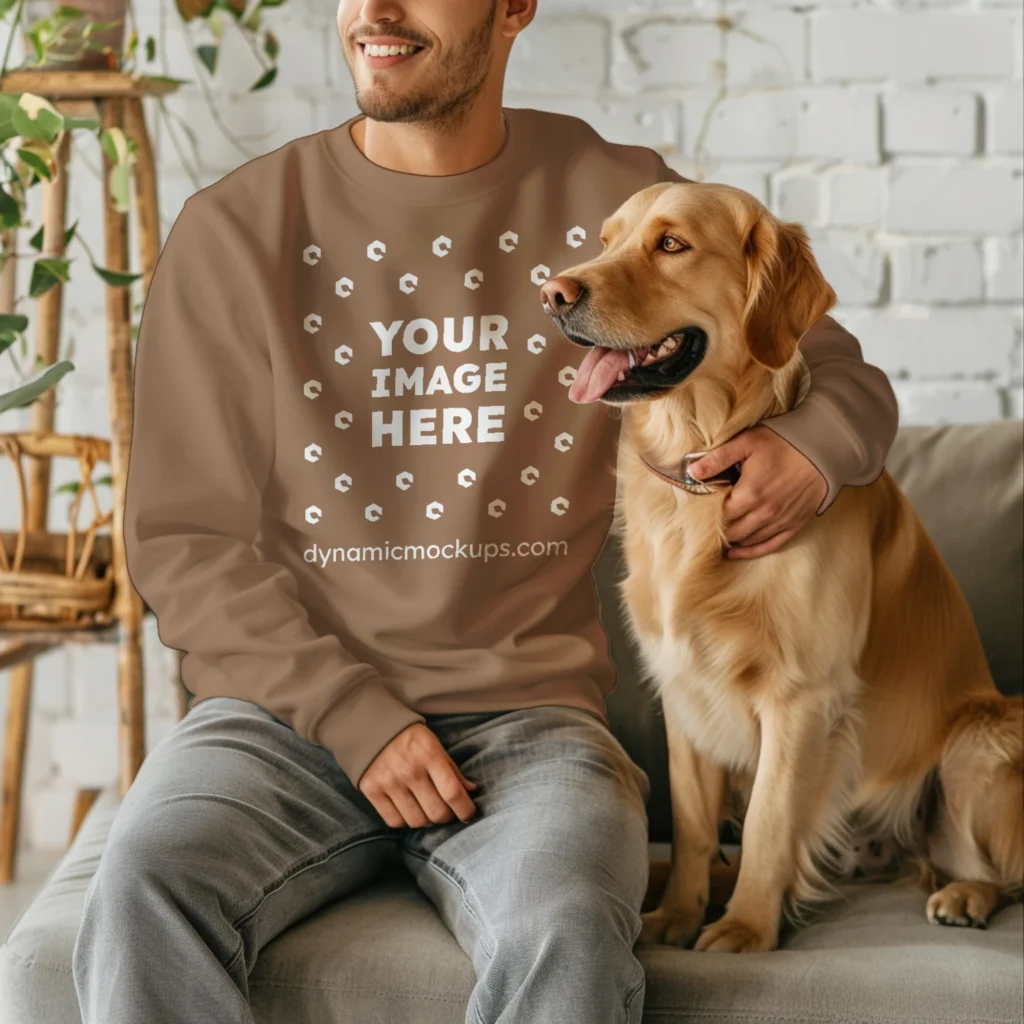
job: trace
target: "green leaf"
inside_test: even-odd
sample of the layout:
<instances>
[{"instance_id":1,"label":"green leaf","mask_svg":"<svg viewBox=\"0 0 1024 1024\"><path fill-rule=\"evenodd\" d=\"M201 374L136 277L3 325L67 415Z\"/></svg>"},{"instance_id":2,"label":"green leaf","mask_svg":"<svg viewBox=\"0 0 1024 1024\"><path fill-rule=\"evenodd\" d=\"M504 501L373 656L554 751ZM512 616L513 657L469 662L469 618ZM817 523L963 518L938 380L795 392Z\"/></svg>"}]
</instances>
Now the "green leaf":
<instances>
[{"instance_id":1,"label":"green leaf","mask_svg":"<svg viewBox=\"0 0 1024 1024\"><path fill-rule=\"evenodd\" d=\"M29 238L29 244L39 252L42 248L44 226L40 225L39 229ZM74 224L64 232L64 248L66 249L70 243L77 229L78 221L76 220Z\"/></svg>"},{"instance_id":2,"label":"green leaf","mask_svg":"<svg viewBox=\"0 0 1024 1024\"><path fill-rule=\"evenodd\" d=\"M196 52L198 57L207 69L211 76L215 74L215 70L219 47L211 45L203 45L198 47Z\"/></svg>"},{"instance_id":3,"label":"green leaf","mask_svg":"<svg viewBox=\"0 0 1024 1024\"><path fill-rule=\"evenodd\" d=\"M69 481L55 488L53 493L55 495L63 493L76 494L80 488L80 483L77 481Z\"/></svg>"},{"instance_id":4,"label":"green leaf","mask_svg":"<svg viewBox=\"0 0 1024 1024\"><path fill-rule=\"evenodd\" d=\"M145 49L146 61L151 62L155 60L156 54L156 39L152 36L147 36L144 45Z\"/></svg>"},{"instance_id":5,"label":"green leaf","mask_svg":"<svg viewBox=\"0 0 1024 1024\"><path fill-rule=\"evenodd\" d=\"M276 60L279 53L279 42L275 34L268 30L265 36L264 51L268 58L272 61Z\"/></svg>"},{"instance_id":6,"label":"green leaf","mask_svg":"<svg viewBox=\"0 0 1024 1024\"><path fill-rule=\"evenodd\" d=\"M0 394L0 413L15 408L22 408L32 404L44 393L56 384L65 374L74 369L74 364L69 361L64 360L43 369L17 388L12 391Z\"/></svg>"},{"instance_id":7,"label":"green leaf","mask_svg":"<svg viewBox=\"0 0 1024 1024\"><path fill-rule=\"evenodd\" d=\"M127 213L130 209L130 189L132 169L129 164L118 164L110 169L109 179L110 191L115 210L120 213Z\"/></svg>"},{"instance_id":8,"label":"green leaf","mask_svg":"<svg viewBox=\"0 0 1024 1024\"><path fill-rule=\"evenodd\" d=\"M186 79L176 78L172 76L164 75L150 75L148 74L139 76L140 82L150 82L178 84L187 84L192 80Z\"/></svg>"},{"instance_id":9,"label":"green leaf","mask_svg":"<svg viewBox=\"0 0 1024 1024\"><path fill-rule=\"evenodd\" d=\"M0 355L16 341L16 337L12 336L4 337L6 336L0 336Z\"/></svg>"},{"instance_id":10,"label":"green leaf","mask_svg":"<svg viewBox=\"0 0 1024 1024\"><path fill-rule=\"evenodd\" d=\"M17 153L25 163L36 172L39 177L48 180L52 177L49 165L36 151L24 147L18 149Z\"/></svg>"},{"instance_id":11,"label":"green leaf","mask_svg":"<svg viewBox=\"0 0 1024 1024\"><path fill-rule=\"evenodd\" d=\"M78 129L96 131L100 130L100 121L90 118L76 118L64 116L64 126L66 130L71 131Z\"/></svg>"},{"instance_id":12,"label":"green leaf","mask_svg":"<svg viewBox=\"0 0 1024 1024\"><path fill-rule=\"evenodd\" d=\"M20 224L20 209L19 205L12 195L4 189L0 188L0 229L5 229L16 227Z\"/></svg>"},{"instance_id":13,"label":"green leaf","mask_svg":"<svg viewBox=\"0 0 1024 1024\"><path fill-rule=\"evenodd\" d=\"M12 119L14 127L21 136L27 139L35 139L48 143L54 142L64 127L64 118L43 106L36 110L34 118L23 106L19 105L12 110Z\"/></svg>"},{"instance_id":14,"label":"green leaf","mask_svg":"<svg viewBox=\"0 0 1024 1024\"><path fill-rule=\"evenodd\" d=\"M266 71L254 85L250 88L250 92L254 92L264 88L271 84L275 79L277 72L276 65Z\"/></svg>"},{"instance_id":15,"label":"green leaf","mask_svg":"<svg viewBox=\"0 0 1024 1024\"><path fill-rule=\"evenodd\" d=\"M141 274L121 271L114 271L103 268L93 262L92 266L96 273L109 285L117 287L128 285L141 277Z\"/></svg>"},{"instance_id":16,"label":"green leaf","mask_svg":"<svg viewBox=\"0 0 1024 1024\"><path fill-rule=\"evenodd\" d=\"M18 314L0 314L0 332L6 334L12 332L23 332L27 327L29 322L28 317Z\"/></svg>"},{"instance_id":17,"label":"green leaf","mask_svg":"<svg viewBox=\"0 0 1024 1024\"><path fill-rule=\"evenodd\" d=\"M69 278L69 260L61 258L43 258L36 261L33 266L30 282L29 295L33 298L37 298L59 282L66 282Z\"/></svg>"}]
</instances>

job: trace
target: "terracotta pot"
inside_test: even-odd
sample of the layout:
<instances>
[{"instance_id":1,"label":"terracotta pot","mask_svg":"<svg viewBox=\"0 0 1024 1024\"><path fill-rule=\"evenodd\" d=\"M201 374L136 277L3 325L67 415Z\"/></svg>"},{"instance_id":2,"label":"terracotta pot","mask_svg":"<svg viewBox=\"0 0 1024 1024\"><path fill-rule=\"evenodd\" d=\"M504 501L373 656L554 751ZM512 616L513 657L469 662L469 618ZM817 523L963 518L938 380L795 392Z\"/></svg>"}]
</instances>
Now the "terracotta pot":
<instances>
[{"instance_id":1,"label":"terracotta pot","mask_svg":"<svg viewBox=\"0 0 1024 1024\"><path fill-rule=\"evenodd\" d=\"M68 25L59 43L54 44L48 51L45 64L32 67L67 70L104 69L108 67L106 56L101 50L92 47L107 45L119 53L124 45L127 0L67 0L66 6L72 6L82 11L84 17ZM61 5L60 0L26 0L22 15L22 31L26 29L34 22L49 15ZM118 22L115 26L91 34L87 43L81 32L86 20L94 22ZM25 52L29 59L34 59L34 49L26 35L24 39Z\"/></svg>"}]
</instances>

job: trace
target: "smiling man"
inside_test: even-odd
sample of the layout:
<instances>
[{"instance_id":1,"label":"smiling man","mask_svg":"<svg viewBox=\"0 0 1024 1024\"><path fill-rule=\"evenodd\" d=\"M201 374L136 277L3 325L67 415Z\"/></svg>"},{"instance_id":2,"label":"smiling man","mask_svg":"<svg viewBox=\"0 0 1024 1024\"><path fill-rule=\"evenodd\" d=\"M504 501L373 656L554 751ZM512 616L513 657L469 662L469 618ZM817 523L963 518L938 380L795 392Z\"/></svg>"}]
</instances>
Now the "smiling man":
<instances>
[{"instance_id":1,"label":"smiling man","mask_svg":"<svg viewBox=\"0 0 1024 1024\"><path fill-rule=\"evenodd\" d=\"M150 753L119 811L88 895L73 968L85 1024L252 1022L247 979L263 946L294 922L367 882L389 860L403 863L473 962L477 980L465 1014L470 1024L640 1024L645 975L633 951L647 879L647 779L609 731L604 702L615 681L591 569L611 527L618 420L608 402L574 402L578 354L546 317L540 290L560 268L598 255L602 221L636 190L680 178L651 149L608 142L581 119L501 102L510 46L535 16L535 0L344 0L338 12L338 32L362 114L251 161L189 199L170 232L147 298L137 350L134 429L125 513L127 560L133 583L156 613L162 642L184 652L182 679L194 698L186 716ZM868 483L879 474L896 428L896 404L884 374L863 362L857 341L826 316L801 341L813 381L802 405L715 450L693 474L709 476L740 460L743 472L728 501L730 558L768 555L832 502L842 486Z\"/></svg>"}]
</instances>

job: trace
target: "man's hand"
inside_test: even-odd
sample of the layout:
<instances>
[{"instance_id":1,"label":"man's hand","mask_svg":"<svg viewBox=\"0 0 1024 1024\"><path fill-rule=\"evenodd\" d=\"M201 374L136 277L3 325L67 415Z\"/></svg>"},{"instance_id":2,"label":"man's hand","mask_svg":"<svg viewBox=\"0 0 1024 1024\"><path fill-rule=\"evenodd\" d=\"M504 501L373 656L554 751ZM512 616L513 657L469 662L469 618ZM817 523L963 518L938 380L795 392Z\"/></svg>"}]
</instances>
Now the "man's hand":
<instances>
[{"instance_id":1,"label":"man's hand","mask_svg":"<svg viewBox=\"0 0 1024 1024\"><path fill-rule=\"evenodd\" d=\"M434 733L425 724L417 722L400 732L380 751L359 780L359 790L367 797L389 826L420 828L432 823L441 824L451 821L454 813L465 823L476 813L476 807L466 791L478 785L465 778Z\"/></svg>"},{"instance_id":2,"label":"man's hand","mask_svg":"<svg viewBox=\"0 0 1024 1024\"><path fill-rule=\"evenodd\" d=\"M733 559L758 557L777 550L813 518L829 490L826 480L810 460L767 426L757 426L740 434L690 465L688 472L697 479L715 476L737 462L742 462L740 479L727 496L723 506L727 522L726 537L732 546L726 552L726 557Z\"/></svg>"}]
</instances>

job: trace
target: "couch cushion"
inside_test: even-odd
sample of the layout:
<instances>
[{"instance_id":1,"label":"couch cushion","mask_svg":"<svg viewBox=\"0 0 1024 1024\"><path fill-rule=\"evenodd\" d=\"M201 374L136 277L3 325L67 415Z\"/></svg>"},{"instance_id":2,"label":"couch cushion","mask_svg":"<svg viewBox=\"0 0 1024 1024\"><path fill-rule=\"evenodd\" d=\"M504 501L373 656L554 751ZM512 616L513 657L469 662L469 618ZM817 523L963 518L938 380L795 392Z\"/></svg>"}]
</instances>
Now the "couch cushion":
<instances>
[{"instance_id":1,"label":"couch cushion","mask_svg":"<svg viewBox=\"0 0 1024 1024\"><path fill-rule=\"evenodd\" d=\"M719 1024L884 1022L891 1024L1019 1024L1024 987L1024 918L1020 904L1001 912L987 931L952 929L926 924L921 895L881 886L849 888L850 901L818 917L776 953L751 955L700 954L668 947L637 947L648 977L645 1022L715 1022ZM470 961L409 877L400 870L329 906L287 930L264 949L250 978L250 1001L257 1024L460 1024L475 976ZM15 923L0 952L0 1018L7 1024L73 1024L80 1021L71 971L71 958L88 883L94 873L118 803L116 789L110 786L96 801L68 852L35 899Z\"/></svg>"},{"instance_id":2,"label":"couch cushion","mask_svg":"<svg viewBox=\"0 0 1024 1024\"><path fill-rule=\"evenodd\" d=\"M887 467L913 505L961 587L971 607L996 682L1004 693L1021 693L1024 688L1024 516L1024 425L1019 419L988 424L901 428L890 453Z\"/></svg>"}]
</instances>

